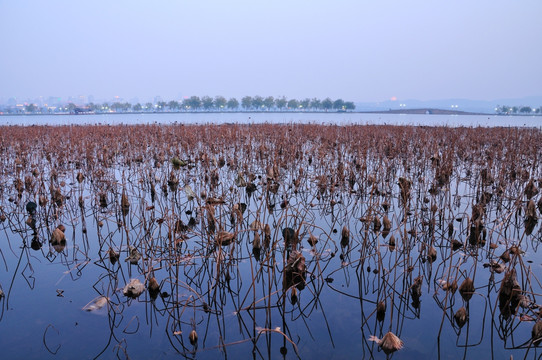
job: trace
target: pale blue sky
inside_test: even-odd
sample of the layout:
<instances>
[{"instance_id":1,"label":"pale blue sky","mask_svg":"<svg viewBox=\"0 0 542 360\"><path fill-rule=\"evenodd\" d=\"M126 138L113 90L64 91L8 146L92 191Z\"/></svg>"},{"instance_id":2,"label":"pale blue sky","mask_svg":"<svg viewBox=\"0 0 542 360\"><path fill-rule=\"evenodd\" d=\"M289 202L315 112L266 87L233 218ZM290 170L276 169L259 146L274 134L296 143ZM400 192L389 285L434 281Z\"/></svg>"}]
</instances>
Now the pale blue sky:
<instances>
[{"instance_id":1,"label":"pale blue sky","mask_svg":"<svg viewBox=\"0 0 542 360\"><path fill-rule=\"evenodd\" d=\"M193 95L240 97L245 95L280 96L291 98L331 97L354 101L382 101L395 96L399 99L414 98L425 100L448 98L467 98L483 100L542 95L542 0L448 0L378 0L324 1L320 0L258 1L155 0L151 1L0 0L0 100L15 97L22 99L51 96L93 95L96 99L107 99L117 95L127 100L138 97L142 102L159 95L166 100Z\"/></svg>"}]
</instances>

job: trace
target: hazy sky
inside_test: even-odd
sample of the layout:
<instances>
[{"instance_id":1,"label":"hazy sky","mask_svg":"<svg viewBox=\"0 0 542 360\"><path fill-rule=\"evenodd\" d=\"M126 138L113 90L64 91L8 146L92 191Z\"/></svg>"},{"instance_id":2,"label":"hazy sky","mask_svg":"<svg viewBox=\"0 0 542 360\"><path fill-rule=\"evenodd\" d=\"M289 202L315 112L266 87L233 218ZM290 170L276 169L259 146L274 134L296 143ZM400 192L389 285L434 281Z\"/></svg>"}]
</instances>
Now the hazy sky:
<instances>
[{"instance_id":1,"label":"hazy sky","mask_svg":"<svg viewBox=\"0 0 542 360\"><path fill-rule=\"evenodd\" d=\"M0 100L15 96L19 101L38 97L92 95L97 99L107 99L116 96L129 100L135 97L145 101L158 95L167 100L193 95L220 95L239 98L245 95L278 96L283 95L289 98L328 97L354 101L380 101L392 98L427 100L449 98L467 98L485 100L542 95L542 0L357 0L345 1L297 0L251 1L161 0L148 1L86 0L0 0Z\"/></svg>"}]
</instances>

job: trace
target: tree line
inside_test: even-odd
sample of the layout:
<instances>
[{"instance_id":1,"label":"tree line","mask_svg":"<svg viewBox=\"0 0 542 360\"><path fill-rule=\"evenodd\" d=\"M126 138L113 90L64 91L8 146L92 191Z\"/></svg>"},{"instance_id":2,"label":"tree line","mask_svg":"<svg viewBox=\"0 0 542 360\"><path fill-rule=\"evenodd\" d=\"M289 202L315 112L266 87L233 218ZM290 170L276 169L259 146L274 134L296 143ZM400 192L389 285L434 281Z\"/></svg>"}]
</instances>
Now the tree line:
<instances>
[{"instance_id":1,"label":"tree line","mask_svg":"<svg viewBox=\"0 0 542 360\"><path fill-rule=\"evenodd\" d=\"M338 112L355 110L355 104L351 101L345 101L342 99L337 99L333 100L328 97L322 100L317 98L299 100L297 99L288 99L284 96L275 98L271 96L264 97L260 96L246 96L240 99L240 101L233 97L228 99L222 96L215 96L214 98L209 96L193 96L184 98L180 101L173 100L169 101L161 101L132 104L128 102L113 102L95 103L91 102L84 105L77 105L72 102L54 109L48 108L41 108L34 104L26 104L24 111L28 113L34 113L69 112L73 113L84 112L149 112L214 111L331 111L338 111Z\"/></svg>"},{"instance_id":2,"label":"tree line","mask_svg":"<svg viewBox=\"0 0 542 360\"><path fill-rule=\"evenodd\" d=\"M266 97L256 96L245 96L239 101L235 98L226 99L224 96L217 96L213 98L209 96L197 97L199 96L191 96L180 101L172 100L167 102L163 101L159 101L155 103L136 104L122 103L116 102L110 105L106 103L100 105L92 104L87 105L97 111L110 109L114 111L173 111L236 111L241 109L245 111L323 111L335 110L340 111L354 110L355 106L353 102L347 101L340 99L332 100L329 98L322 100L316 98L300 100L283 97L275 98L271 96Z\"/></svg>"},{"instance_id":3,"label":"tree line","mask_svg":"<svg viewBox=\"0 0 542 360\"><path fill-rule=\"evenodd\" d=\"M519 114L517 113L524 114L538 114L542 113L542 106L537 108L535 108L528 106L516 106L498 105L495 109L496 113L499 114Z\"/></svg>"}]
</instances>

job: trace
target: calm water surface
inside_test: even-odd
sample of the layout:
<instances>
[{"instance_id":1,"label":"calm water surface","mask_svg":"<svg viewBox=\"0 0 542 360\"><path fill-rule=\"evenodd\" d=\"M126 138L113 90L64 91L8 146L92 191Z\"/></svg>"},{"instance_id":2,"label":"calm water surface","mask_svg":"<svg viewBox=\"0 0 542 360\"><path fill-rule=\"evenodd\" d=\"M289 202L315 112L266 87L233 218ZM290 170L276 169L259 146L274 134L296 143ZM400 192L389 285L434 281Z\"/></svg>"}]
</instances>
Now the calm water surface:
<instances>
[{"instance_id":1,"label":"calm water surface","mask_svg":"<svg viewBox=\"0 0 542 360\"><path fill-rule=\"evenodd\" d=\"M203 162L173 170L169 158L158 168L154 160L120 155L100 171L79 182L76 177L83 165L67 160L56 169L39 167L34 190L16 191L16 179L34 175L19 170L23 156L37 164L50 163L31 154L18 155L17 150L3 148L0 212L4 217L0 225L0 352L4 358L44 359L103 358L161 359L276 358L387 358L370 338L393 330L404 343L404 348L391 356L398 359L537 358L542 352L529 343L541 290L542 256L537 252L542 236L539 224L528 233L523 222L523 183L519 181L499 196L496 185L480 183L480 167L470 168L460 159L450 182L432 191L424 179L434 177L433 170L420 166L419 177L413 177L409 203L405 208L396 176L402 173L401 160L383 164L379 155L355 171L353 180L334 189L320 187L327 175L305 155L292 167L281 169L277 180L266 179L265 169L249 164L256 190L250 194L242 183L249 180L232 165L211 161L221 181L211 190ZM22 124L125 123L290 122L448 125L453 126L508 126L516 120L535 128L535 119L522 117L419 116L336 114L163 114L159 115L122 115L4 117L0 120ZM519 284L531 301L510 318L501 316L497 296L505 273L490 270L492 260L517 270ZM300 241L296 248L307 263L303 286L284 285L284 272L295 248L285 243L285 228L298 230ZM484 192L495 193L485 206L484 247L466 247L472 231L469 221ZM139 279L146 287L149 277L157 278L161 293L154 300L146 289L136 300L124 296L123 289L131 279ZM456 279L459 286L467 277L475 279L476 290L470 300L441 288L441 280ZM264 223L270 226L270 243L257 257L253 249L256 233L265 241ZM233 244L224 247L215 244L220 228L237 235ZM49 242L58 223L65 225L66 242L54 246ZM34 213L35 225L29 224L28 202L37 202L40 193L48 199ZM498 256L517 244L523 253L505 265ZM251 149L233 148L223 154L228 161L240 156L241 164ZM452 315L463 306L469 311L468 323L459 328ZM392 223L389 234L375 227L375 217L382 221L385 214ZM529 162L527 178L542 179L541 166ZM224 202L212 203L200 196L202 190L223 195ZM376 319L376 303L384 300L387 308L383 320ZM65 200L55 205L51 186L58 186ZM82 309L101 297L103 307L88 312ZM349 246L341 245L343 226L350 230ZM132 247L143 255L132 264L128 260ZM197 345L190 343L189 334L193 328L198 332ZM412 295L417 277L421 283L421 296ZM120 259L113 264L107 251L120 252ZM450 240L459 239L464 245L452 251ZM308 141L301 150L309 155L315 144ZM130 207L122 209L122 195L126 191ZM303 167L306 179L297 187L294 180L301 176ZM394 181L371 181L370 174ZM307 243L311 234L319 240L315 246ZM178 187L170 180L173 173L179 181ZM99 151L88 158L101 159ZM100 204L102 192L108 204ZM213 218L216 230L208 230ZM435 259L427 252L433 247ZM187 185L198 194L194 198ZM396 246L389 246L393 235Z\"/></svg>"},{"instance_id":2,"label":"calm water surface","mask_svg":"<svg viewBox=\"0 0 542 360\"><path fill-rule=\"evenodd\" d=\"M0 116L0 122L4 125L40 125L44 124L55 125L88 124L139 124L158 123L162 124L183 123L191 124L220 123L300 123L335 124L341 125L350 124L374 124L438 126L466 126L470 127L485 126L493 127L497 126L510 127L542 127L542 116L506 116L484 115L409 115L385 114L335 113L166 113L164 114L108 114L86 115L43 115L21 116Z\"/></svg>"}]
</instances>

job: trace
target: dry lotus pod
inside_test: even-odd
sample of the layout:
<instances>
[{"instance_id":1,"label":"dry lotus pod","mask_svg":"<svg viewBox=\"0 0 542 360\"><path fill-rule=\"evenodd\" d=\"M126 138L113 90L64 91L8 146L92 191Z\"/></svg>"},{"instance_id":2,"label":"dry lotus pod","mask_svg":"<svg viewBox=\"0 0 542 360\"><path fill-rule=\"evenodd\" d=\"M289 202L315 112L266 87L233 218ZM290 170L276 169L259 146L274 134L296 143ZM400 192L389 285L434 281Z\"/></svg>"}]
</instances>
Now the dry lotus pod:
<instances>
[{"instance_id":1,"label":"dry lotus pod","mask_svg":"<svg viewBox=\"0 0 542 360\"><path fill-rule=\"evenodd\" d=\"M462 297L465 301L469 301L472 297L473 294L475 290L473 280L468 277L461 283L459 287L459 291Z\"/></svg>"},{"instance_id":2,"label":"dry lotus pod","mask_svg":"<svg viewBox=\"0 0 542 360\"><path fill-rule=\"evenodd\" d=\"M468 317L465 307L461 307L454 315L454 319L457 325L461 328L464 326L467 321Z\"/></svg>"},{"instance_id":3,"label":"dry lotus pod","mask_svg":"<svg viewBox=\"0 0 542 360\"><path fill-rule=\"evenodd\" d=\"M53 248L59 253L63 251L66 245L66 238L63 229L65 230L64 226L63 225L59 225L52 233L50 242Z\"/></svg>"},{"instance_id":4,"label":"dry lotus pod","mask_svg":"<svg viewBox=\"0 0 542 360\"><path fill-rule=\"evenodd\" d=\"M194 329L190 332L189 336L189 340L191 344L191 345L195 346L197 344L198 338L197 332Z\"/></svg>"},{"instance_id":5,"label":"dry lotus pod","mask_svg":"<svg viewBox=\"0 0 542 360\"><path fill-rule=\"evenodd\" d=\"M252 231L256 231L263 230L263 226L261 222L257 220L255 220L250 224L250 228Z\"/></svg>"},{"instance_id":6,"label":"dry lotus pod","mask_svg":"<svg viewBox=\"0 0 542 360\"><path fill-rule=\"evenodd\" d=\"M119 260L120 256L120 254L116 252L116 251L111 248L109 248L107 252L108 255L111 263L114 264Z\"/></svg>"},{"instance_id":7,"label":"dry lotus pod","mask_svg":"<svg viewBox=\"0 0 542 360\"><path fill-rule=\"evenodd\" d=\"M252 252L256 260L258 261L260 260L261 244L260 236L258 232L256 232L255 231L254 236Z\"/></svg>"},{"instance_id":8,"label":"dry lotus pod","mask_svg":"<svg viewBox=\"0 0 542 360\"><path fill-rule=\"evenodd\" d=\"M438 281L442 289L446 291L450 291L454 295L458 288L457 282L455 279L451 282L450 282L442 279Z\"/></svg>"},{"instance_id":9,"label":"dry lotus pod","mask_svg":"<svg viewBox=\"0 0 542 360\"><path fill-rule=\"evenodd\" d=\"M375 216L373 222L373 230L375 233L379 231L381 229L382 225L380 220L378 216Z\"/></svg>"},{"instance_id":10,"label":"dry lotus pod","mask_svg":"<svg viewBox=\"0 0 542 360\"><path fill-rule=\"evenodd\" d=\"M381 322L384 320L386 311L386 303L383 299L383 301L378 302L376 310L376 314L377 320Z\"/></svg>"},{"instance_id":11,"label":"dry lotus pod","mask_svg":"<svg viewBox=\"0 0 542 360\"><path fill-rule=\"evenodd\" d=\"M271 232L269 224L265 224L264 229L264 238L263 247L266 249L268 249L270 245L271 239Z\"/></svg>"},{"instance_id":12,"label":"dry lotus pod","mask_svg":"<svg viewBox=\"0 0 542 360\"><path fill-rule=\"evenodd\" d=\"M396 245L396 240L393 234L390 238L388 245L391 252L392 251L395 249Z\"/></svg>"},{"instance_id":13,"label":"dry lotus pod","mask_svg":"<svg viewBox=\"0 0 542 360\"><path fill-rule=\"evenodd\" d=\"M140 252L138 251L136 247L130 246L129 249L129 256L124 260L130 262L130 264L137 264L139 260L140 260L142 256Z\"/></svg>"},{"instance_id":14,"label":"dry lotus pod","mask_svg":"<svg viewBox=\"0 0 542 360\"><path fill-rule=\"evenodd\" d=\"M123 190L121 197L121 208L123 212L127 212L130 206L130 204L127 196L125 191Z\"/></svg>"},{"instance_id":15,"label":"dry lotus pod","mask_svg":"<svg viewBox=\"0 0 542 360\"><path fill-rule=\"evenodd\" d=\"M307 241L308 241L308 242L311 246L315 246L318 242L318 238L311 233Z\"/></svg>"},{"instance_id":16,"label":"dry lotus pod","mask_svg":"<svg viewBox=\"0 0 542 360\"><path fill-rule=\"evenodd\" d=\"M383 221L383 226L382 235L385 239L389 233L391 229L391 222L386 214L385 216L384 214Z\"/></svg>"},{"instance_id":17,"label":"dry lotus pod","mask_svg":"<svg viewBox=\"0 0 542 360\"><path fill-rule=\"evenodd\" d=\"M370 336L369 341L373 341L377 343L379 347L383 350L386 355L388 355L398 350L402 349L403 345L404 345L403 341L399 339L396 335L391 332L389 332L384 335L382 339L380 339L375 336Z\"/></svg>"},{"instance_id":18,"label":"dry lotus pod","mask_svg":"<svg viewBox=\"0 0 542 360\"><path fill-rule=\"evenodd\" d=\"M350 234L350 233L347 227L345 225L342 230L341 237L341 241L340 243L342 247L346 247L349 246Z\"/></svg>"},{"instance_id":19,"label":"dry lotus pod","mask_svg":"<svg viewBox=\"0 0 542 360\"><path fill-rule=\"evenodd\" d=\"M532 339L533 343L535 346L539 346L539 345L542 340L542 320L538 319L540 320L537 320L532 329Z\"/></svg>"},{"instance_id":20,"label":"dry lotus pod","mask_svg":"<svg viewBox=\"0 0 542 360\"><path fill-rule=\"evenodd\" d=\"M148 281L147 287L149 292L150 297L154 299L157 297L160 291L160 287L155 277L150 277Z\"/></svg>"},{"instance_id":21,"label":"dry lotus pod","mask_svg":"<svg viewBox=\"0 0 542 360\"><path fill-rule=\"evenodd\" d=\"M226 246L230 245L234 240L235 238L235 234L222 230L217 233L215 240L217 245Z\"/></svg>"},{"instance_id":22,"label":"dry lotus pod","mask_svg":"<svg viewBox=\"0 0 542 360\"><path fill-rule=\"evenodd\" d=\"M134 299L138 297L142 294L144 290L144 286L139 279L131 279L129 283L125 286L123 290L123 294L126 296Z\"/></svg>"},{"instance_id":23,"label":"dry lotus pod","mask_svg":"<svg viewBox=\"0 0 542 360\"><path fill-rule=\"evenodd\" d=\"M437 252L436 250L432 245L429 249L427 259L431 263L435 261L437 257Z\"/></svg>"}]
</instances>

